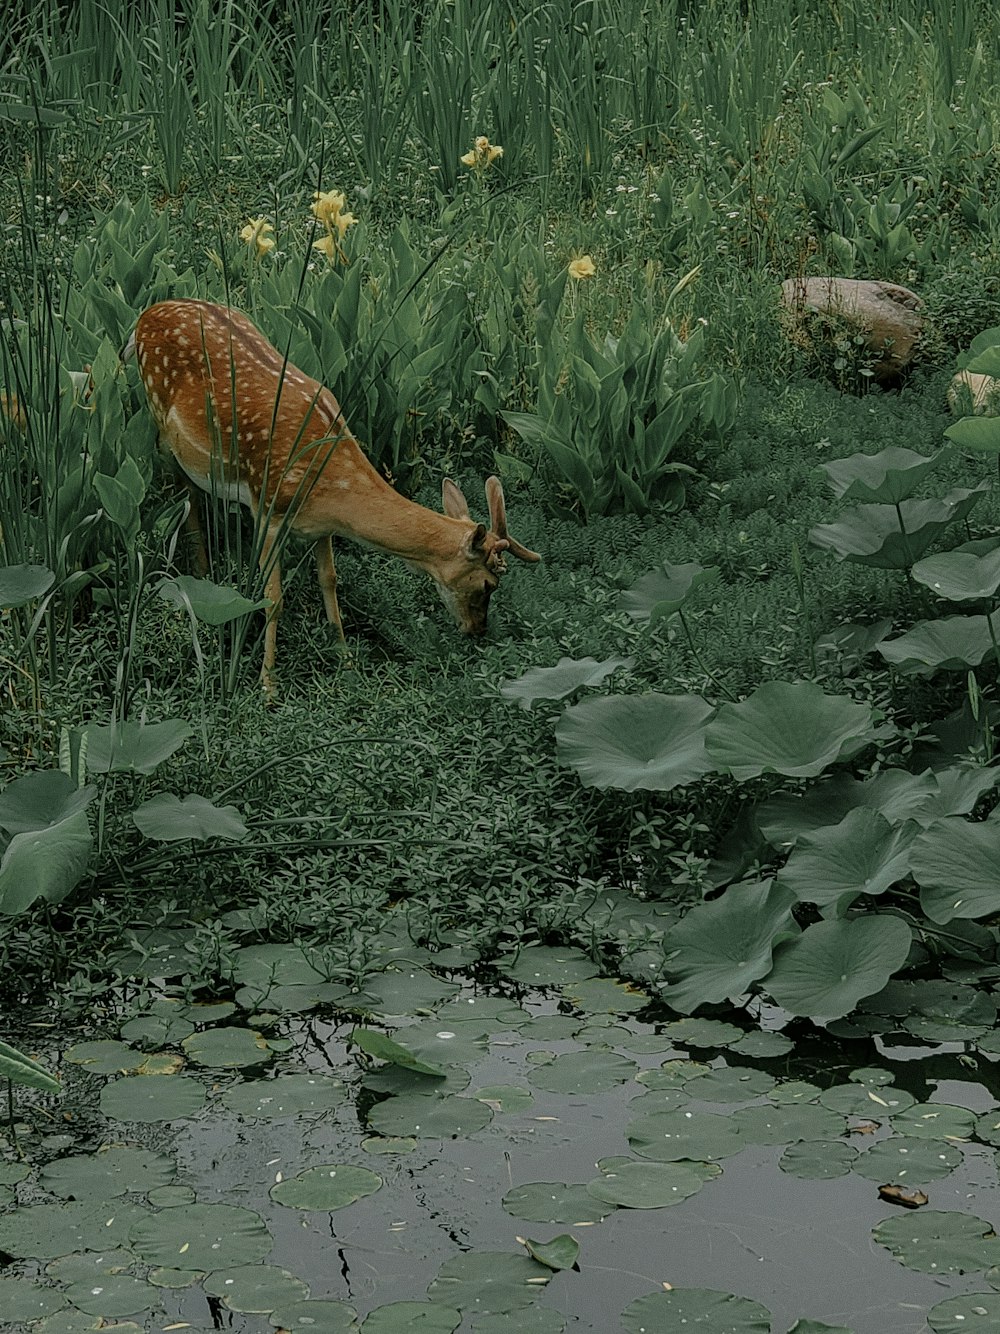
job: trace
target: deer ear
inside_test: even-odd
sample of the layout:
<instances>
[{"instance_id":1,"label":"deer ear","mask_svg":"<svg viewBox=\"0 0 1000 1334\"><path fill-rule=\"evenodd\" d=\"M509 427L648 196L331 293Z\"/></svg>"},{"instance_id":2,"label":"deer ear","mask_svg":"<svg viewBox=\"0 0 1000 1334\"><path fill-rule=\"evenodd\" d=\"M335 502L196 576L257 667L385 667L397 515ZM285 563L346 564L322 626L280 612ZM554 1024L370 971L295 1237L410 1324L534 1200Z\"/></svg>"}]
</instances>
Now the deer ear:
<instances>
[{"instance_id":1,"label":"deer ear","mask_svg":"<svg viewBox=\"0 0 1000 1334\"><path fill-rule=\"evenodd\" d=\"M460 488L449 478L444 478L442 485L442 504L444 513L453 518L466 519L470 518L469 508L465 497Z\"/></svg>"},{"instance_id":2,"label":"deer ear","mask_svg":"<svg viewBox=\"0 0 1000 1334\"><path fill-rule=\"evenodd\" d=\"M478 558L484 548L488 534L488 530L484 524L478 523L469 535L469 555Z\"/></svg>"}]
</instances>

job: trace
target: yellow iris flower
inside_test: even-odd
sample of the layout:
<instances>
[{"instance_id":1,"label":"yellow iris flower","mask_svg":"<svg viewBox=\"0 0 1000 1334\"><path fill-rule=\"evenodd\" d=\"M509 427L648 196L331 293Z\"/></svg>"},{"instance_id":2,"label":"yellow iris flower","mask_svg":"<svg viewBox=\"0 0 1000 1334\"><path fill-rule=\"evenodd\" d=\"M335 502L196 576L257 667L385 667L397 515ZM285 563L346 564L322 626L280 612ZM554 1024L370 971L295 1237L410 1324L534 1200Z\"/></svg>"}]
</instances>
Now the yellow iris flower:
<instances>
[{"instance_id":1,"label":"yellow iris flower","mask_svg":"<svg viewBox=\"0 0 1000 1334\"><path fill-rule=\"evenodd\" d=\"M568 266L568 272L570 277L578 281L593 277L596 272L596 267L589 253L575 258Z\"/></svg>"},{"instance_id":2,"label":"yellow iris flower","mask_svg":"<svg viewBox=\"0 0 1000 1334\"><path fill-rule=\"evenodd\" d=\"M247 244L248 248L252 248L258 259L275 248L276 242L273 233L273 227L263 216L252 220L240 231L240 238Z\"/></svg>"}]
</instances>

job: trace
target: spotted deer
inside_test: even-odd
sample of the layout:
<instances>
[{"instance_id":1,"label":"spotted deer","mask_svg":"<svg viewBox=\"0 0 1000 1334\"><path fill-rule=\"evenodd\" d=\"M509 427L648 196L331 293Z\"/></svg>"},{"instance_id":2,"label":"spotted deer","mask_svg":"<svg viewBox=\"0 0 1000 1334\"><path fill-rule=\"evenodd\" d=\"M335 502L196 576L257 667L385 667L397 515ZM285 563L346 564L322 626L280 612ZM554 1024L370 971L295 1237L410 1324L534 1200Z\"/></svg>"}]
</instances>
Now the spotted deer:
<instances>
[{"instance_id":1,"label":"spotted deer","mask_svg":"<svg viewBox=\"0 0 1000 1334\"><path fill-rule=\"evenodd\" d=\"M356 441L332 392L288 362L242 312L196 299L154 304L140 316L125 355L134 347L148 403L159 432L161 447L175 459L192 498L187 523L195 542L195 560L203 573L208 566L199 513L198 489L248 506L261 533L259 559L269 603L261 678L265 690L273 690L277 621L281 607L280 542L287 532L315 543L317 573L328 619L344 643L332 543L333 536L345 536L395 556L430 576L463 634L480 637L486 631L488 604L506 567L505 554L536 563L541 557L508 534L502 483L493 475L486 482L490 527L474 521L459 486L445 478L442 489L443 514L405 499L376 471Z\"/></svg>"}]
</instances>

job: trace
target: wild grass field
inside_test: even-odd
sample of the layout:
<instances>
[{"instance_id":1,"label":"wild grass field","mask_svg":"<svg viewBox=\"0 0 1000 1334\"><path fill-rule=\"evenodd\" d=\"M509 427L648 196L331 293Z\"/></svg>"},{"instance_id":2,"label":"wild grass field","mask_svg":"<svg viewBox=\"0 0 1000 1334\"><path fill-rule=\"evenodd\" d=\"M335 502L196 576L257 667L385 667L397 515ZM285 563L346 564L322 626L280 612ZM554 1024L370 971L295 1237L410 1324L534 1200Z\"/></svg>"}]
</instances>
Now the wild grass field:
<instances>
[{"instance_id":1,"label":"wild grass field","mask_svg":"<svg viewBox=\"0 0 1000 1334\"><path fill-rule=\"evenodd\" d=\"M299 0L82 0L0 6L0 394L0 1032L0 1074L48 1089L21 1007L90 1033L128 1008L243 996L243 1009L298 1013L311 1005L369 1017L371 988L393 960L414 959L435 975L491 981L524 949L575 949L605 976L641 985L658 1015L821 1022L844 1040L917 1015L951 1024L986 1067L995 1009L1000 824L994 813L1000 429L992 417L950 414L945 394L957 366L1000 376L1000 17L989 3L610 0L516 6L509 0L308 5ZM210 571L197 578L183 533L188 498L160 455L138 368L119 356L141 312L164 299L202 299L242 309L288 361L331 388L376 470L406 496L439 511L444 477L461 485L475 519L486 519L485 478L501 477L511 534L543 560L508 560L482 640L463 639L429 581L382 551L336 543L347 654L324 616L308 546L287 538L275 689L260 690L265 604L261 524L204 497ZM793 340L778 310L781 281L816 275L882 280L912 288L923 301L924 336L902 382L880 389L864 339L841 327ZM309 959L310 976L283 972L286 946ZM265 981L239 961L277 949Z\"/></svg>"}]
</instances>

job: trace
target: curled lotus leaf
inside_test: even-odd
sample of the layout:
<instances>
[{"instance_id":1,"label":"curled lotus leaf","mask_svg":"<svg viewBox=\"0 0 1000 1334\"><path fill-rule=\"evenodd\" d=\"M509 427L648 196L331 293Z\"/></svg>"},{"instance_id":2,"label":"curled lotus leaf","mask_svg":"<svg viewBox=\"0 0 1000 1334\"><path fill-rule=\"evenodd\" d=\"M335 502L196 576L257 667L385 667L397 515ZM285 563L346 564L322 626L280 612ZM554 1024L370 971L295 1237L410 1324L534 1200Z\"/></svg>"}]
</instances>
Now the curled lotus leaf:
<instances>
[{"instance_id":1,"label":"curled lotus leaf","mask_svg":"<svg viewBox=\"0 0 1000 1334\"><path fill-rule=\"evenodd\" d=\"M575 769L585 786L606 789L668 791L696 780L716 768L705 748L706 725L715 710L697 695L648 694L633 696L612 696L590 699L566 710L555 728L560 762Z\"/></svg>"}]
</instances>

